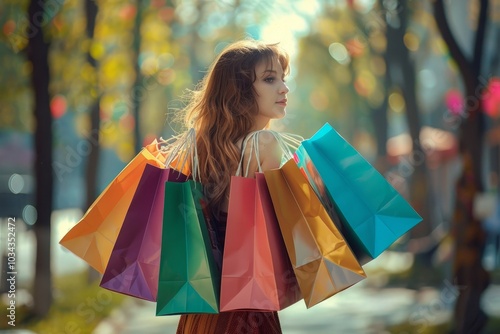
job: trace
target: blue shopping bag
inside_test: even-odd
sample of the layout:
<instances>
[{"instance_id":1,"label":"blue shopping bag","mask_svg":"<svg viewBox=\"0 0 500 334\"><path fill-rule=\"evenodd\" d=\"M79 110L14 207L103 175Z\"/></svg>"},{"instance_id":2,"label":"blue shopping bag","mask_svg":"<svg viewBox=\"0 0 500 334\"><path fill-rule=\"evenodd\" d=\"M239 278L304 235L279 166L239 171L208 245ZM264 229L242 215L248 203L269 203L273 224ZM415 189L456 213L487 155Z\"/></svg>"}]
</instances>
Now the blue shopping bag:
<instances>
[{"instance_id":1,"label":"blue shopping bag","mask_svg":"<svg viewBox=\"0 0 500 334\"><path fill-rule=\"evenodd\" d=\"M339 227L361 263L365 263L378 256L399 238L419 223L422 219L410 205L369 162L364 159L339 133L327 123L309 139L302 142L295 154L295 160L326 207L331 215L338 215Z\"/></svg>"}]
</instances>

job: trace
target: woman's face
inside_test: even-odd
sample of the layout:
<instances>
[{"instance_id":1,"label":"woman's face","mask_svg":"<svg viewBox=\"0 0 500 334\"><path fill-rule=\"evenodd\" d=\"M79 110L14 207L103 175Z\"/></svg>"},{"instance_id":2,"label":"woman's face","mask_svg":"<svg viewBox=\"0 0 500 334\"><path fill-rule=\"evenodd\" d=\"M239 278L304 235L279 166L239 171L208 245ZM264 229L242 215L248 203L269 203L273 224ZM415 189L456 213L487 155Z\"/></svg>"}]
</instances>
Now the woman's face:
<instances>
[{"instance_id":1,"label":"woman's face","mask_svg":"<svg viewBox=\"0 0 500 334\"><path fill-rule=\"evenodd\" d=\"M286 95L289 90L285 83L283 70L281 65L277 59L273 59L272 64L265 61L258 63L255 70L256 74L256 79L253 84L256 94L256 100L258 105L259 111L257 118L257 123L266 126L270 119L279 119L284 117L286 113L285 109L287 104L287 100Z\"/></svg>"}]
</instances>

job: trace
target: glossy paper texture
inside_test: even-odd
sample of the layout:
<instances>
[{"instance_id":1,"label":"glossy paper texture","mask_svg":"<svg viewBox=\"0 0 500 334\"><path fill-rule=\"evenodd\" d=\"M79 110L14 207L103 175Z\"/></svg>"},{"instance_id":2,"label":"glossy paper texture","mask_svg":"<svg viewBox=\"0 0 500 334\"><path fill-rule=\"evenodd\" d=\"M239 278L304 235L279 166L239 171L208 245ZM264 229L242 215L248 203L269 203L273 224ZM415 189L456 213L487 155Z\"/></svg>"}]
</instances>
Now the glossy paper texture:
<instances>
[{"instance_id":1,"label":"glossy paper texture","mask_svg":"<svg viewBox=\"0 0 500 334\"><path fill-rule=\"evenodd\" d=\"M164 167L163 163L156 158L156 154L150 153L156 149L156 142L142 150L119 174L107 187L94 202L89 208L81 220L60 240L60 244L85 261L100 273L104 273L117 237L123 223L124 219L140 180L143 171L146 164L149 163L158 167Z\"/></svg>"},{"instance_id":2,"label":"glossy paper texture","mask_svg":"<svg viewBox=\"0 0 500 334\"><path fill-rule=\"evenodd\" d=\"M229 203L221 283L221 311L242 310L265 311L276 311L284 309L301 299L301 295L295 275L287 254L263 173L255 173L255 178L248 178L234 175L231 179Z\"/></svg>"},{"instance_id":3,"label":"glossy paper texture","mask_svg":"<svg viewBox=\"0 0 500 334\"><path fill-rule=\"evenodd\" d=\"M279 169L264 172L284 241L298 281L302 295L308 308L366 278L364 271L351 250L314 191L293 160L289 161Z\"/></svg>"},{"instance_id":4,"label":"glossy paper texture","mask_svg":"<svg viewBox=\"0 0 500 334\"><path fill-rule=\"evenodd\" d=\"M124 220L123 225L118 236L102 279L100 286L107 289L150 301L155 301L157 295L163 216L165 182L185 182L188 177L172 169L160 168L147 163Z\"/></svg>"},{"instance_id":5,"label":"glossy paper texture","mask_svg":"<svg viewBox=\"0 0 500 334\"><path fill-rule=\"evenodd\" d=\"M201 184L192 180L180 183L168 182L165 185L164 212L160 266L157 300L156 314L161 315L191 313L218 313L219 305L220 272L218 271L214 260L209 237L201 203L203 199Z\"/></svg>"},{"instance_id":6,"label":"glossy paper texture","mask_svg":"<svg viewBox=\"0 0 500 334\"><path fill-rule=\"evenodd\" d=\"M327 123L311 139L303 141L296 153L296 159L298 164L303 170L326 205L333 203L343 226L344 235L350 244L356 251L362 263L366 263L370 259L378 256L399 238L420 222L422 219L408 203L369 162L364 159L357 151Z\"/></svg>"}]
</instances>

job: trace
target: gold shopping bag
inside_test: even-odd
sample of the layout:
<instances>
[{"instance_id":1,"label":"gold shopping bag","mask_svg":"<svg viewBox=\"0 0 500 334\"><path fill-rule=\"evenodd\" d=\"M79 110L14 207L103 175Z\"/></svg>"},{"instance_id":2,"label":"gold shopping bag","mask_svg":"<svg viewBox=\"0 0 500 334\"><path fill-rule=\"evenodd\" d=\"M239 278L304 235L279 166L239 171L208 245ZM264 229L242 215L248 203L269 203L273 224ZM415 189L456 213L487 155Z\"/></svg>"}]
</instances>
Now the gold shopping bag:
<instances>
[{"instance_id":1,"label":"gold shopping bag","mask_svg":"<svg viewBox=\"0 0 500 334\"><path fill-rule=\"evenodd\" d=\"M299 284L300 289L308 308L320 302L366 278L366 274L354 255L351 249L330 217L308 181L303 175L294 161L291 159L278 169L268 170L264 172L285 245Z\"/></svg>"}]
</instances>

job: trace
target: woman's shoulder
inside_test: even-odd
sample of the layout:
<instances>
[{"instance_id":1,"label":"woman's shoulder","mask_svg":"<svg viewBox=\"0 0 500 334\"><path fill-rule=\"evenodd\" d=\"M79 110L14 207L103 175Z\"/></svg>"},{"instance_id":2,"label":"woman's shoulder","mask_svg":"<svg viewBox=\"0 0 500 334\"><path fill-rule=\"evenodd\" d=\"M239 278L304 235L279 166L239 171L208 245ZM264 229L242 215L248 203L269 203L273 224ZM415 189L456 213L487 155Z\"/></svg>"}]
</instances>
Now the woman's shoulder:
<instances>
[{"instance_id":1,"label":"woman's shoulder","mask_svg":"<svg viewBox=\"0 0 500 334\"><path fill-rule=\"evenodd\" d=\"M276 132L271 130L262 130L257 132L257 140L259 147L267 147L278 146L279 148L279 144L277 136L279 136L280 135Z\"/></svg>"},{"instance_id":2,"label":"woman's shoulder","mask_svg":"<svg viewBox=\"0 0 500 334\"><path fill-rule=\"evenodd\" d=\"M259 153L259 159L263 170L277 168L279 168L282 160L283 151L279 140L278 139L279 134L274 131L268 130L261 130L257 137L257 142Z\"/></svg>"}]
</instances>

